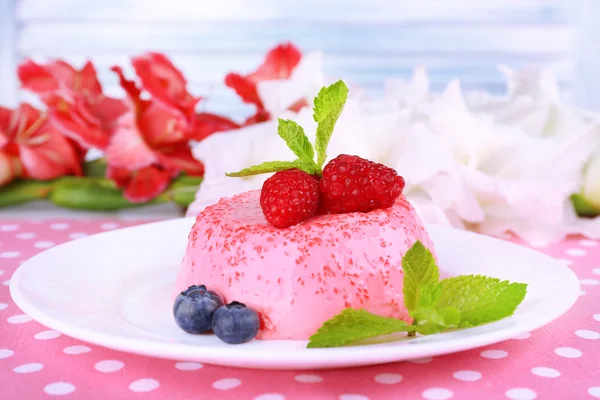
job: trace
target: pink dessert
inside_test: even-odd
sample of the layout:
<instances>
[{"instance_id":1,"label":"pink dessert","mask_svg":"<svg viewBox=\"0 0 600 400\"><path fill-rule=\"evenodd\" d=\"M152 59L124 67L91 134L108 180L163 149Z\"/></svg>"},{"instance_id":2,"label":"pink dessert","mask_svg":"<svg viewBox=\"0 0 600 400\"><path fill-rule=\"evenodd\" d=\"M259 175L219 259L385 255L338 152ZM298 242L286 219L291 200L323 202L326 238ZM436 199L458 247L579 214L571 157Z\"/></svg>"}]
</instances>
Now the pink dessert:
<instances>
[{"instance_id":1,"label":"pink dessert","mask_svg":"<svg viewBox=\"0 0 600 400\"><path fill-rule=\"evenodd\" d=\"M189 243L177 278L176 292L180 292L192 285L203 284L222 295L227 302L235 300L244 303L258 312L263 320L257 339L307 339L326 321L346 308L363 308L374 314L411 321L403 300L403 274L401 264L402 256L418 239L435 255L433 244L413 208L402 194L391 208L363 213L322 215L285 229L277 228L267 223L259 203L260 191L256 190L225 199L207 208L198 215L189 237Z\"/></svg>"}]
</instances>

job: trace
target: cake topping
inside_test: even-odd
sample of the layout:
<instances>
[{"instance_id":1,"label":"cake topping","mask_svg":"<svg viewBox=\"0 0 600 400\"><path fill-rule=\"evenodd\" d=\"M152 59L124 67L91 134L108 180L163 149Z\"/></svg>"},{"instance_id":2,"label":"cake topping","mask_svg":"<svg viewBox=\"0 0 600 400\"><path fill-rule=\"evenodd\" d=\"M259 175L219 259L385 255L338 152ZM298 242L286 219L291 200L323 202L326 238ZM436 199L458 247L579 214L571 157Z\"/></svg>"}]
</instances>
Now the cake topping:
<instances>
[{"instance_id":1,"label":"cake topping","mask_svg":"<svg viewBox=\"0 0 600 400\"><path fill-rule=\"evenodd\" d=\"M214 312L223 305L223 300L219 294L210 291L203 285L192 285L186 290L179 294L176 299L174 304L173 311L175 321L180 328L188 333L195 334L199 334L207 332L211 330L211 323Z\"/></svg>"},{"instance_id":2,"label":"cake topping","mask_svg":"<svg viewBox=\"0 0 600 400\"><path fill-rule=\"evenodd\" d=\"M355 343L365 339L400 332L407 332L410 337L417 333L425 335L438 333L451 329L472 327L496 321L512 315L525 296L528 284L504 282L494 278L477 275L459 276L439 280L439 272L433 254L418 240L403 257L402 264L405 278L403 288L404 302L413 320L411 325L402 320L374 315L362 309L348 308L324 323L318 331L309 338L308 348L327 347L336 347Z\"/></svg>"},{"instance_id":3,"label":"cake topping","mask_svg":"<svg viewBox=\"0 0 600 400\"><path fill-rule=\"evenodd\" d=\"M285 228L299 223L315 215L319 205L319 183L314 177L298 169L281 171L276 173L265 182L262 188L260 196L260 204L267 221L274 226L280 228Z\"/></svg>"},{"instance_id":4,"label":"cake topping","mask_svg":"<svg viewBox=\"0 0 600 400\"><path fill-rule=\"evenodd\" d=\"M256 312L242 303L235 301L227 305L220 307L214 314L212 321L212 329L216 336L223 341L229 344L239 344L247 342L253 339L258 333L260 326L260 318Z\"/></svg>"},{"instance_id":5,"label":"cake topping","mask_svg":"<svg viewBox=\"0 0 600 400\"><path fill-rule=\"evenodd\" d=\"M377 209L383 209L391 207L402 192L405 184L404 179L391 168L361 158L357 156L340 155L329 162L324 169L319 185L323 209L330 213L368 212Z\"/></svg>"},{"instance_id":6,"label":"cake topping","mask_svg":"<svg viewBox=\"0 0 600 400\"><path fill-rule=\"evenodd\" d=\"M348 92L346 84L340 80L332 85L322 88L314 101L313 117L317 124L314 147L310 142L302 127L293 121L279 119L278 134L298 158L293 161L270 161L226 175L233 177L241 177L265 173L276 173L262 186L261 207L268 222L277 227L284 228L297 224L313 216L322 202L321 210L328 213L368 212L373 210L391 207L402 192L405 180L390 168L361 158L357 156L341 155L329 162L323 171L323 166L327 157L327 148L337 121L344 107ZM314 192L311 177L321 180ZM281 173L295 169L293 173Z\"/></svg>"}]
</instances>

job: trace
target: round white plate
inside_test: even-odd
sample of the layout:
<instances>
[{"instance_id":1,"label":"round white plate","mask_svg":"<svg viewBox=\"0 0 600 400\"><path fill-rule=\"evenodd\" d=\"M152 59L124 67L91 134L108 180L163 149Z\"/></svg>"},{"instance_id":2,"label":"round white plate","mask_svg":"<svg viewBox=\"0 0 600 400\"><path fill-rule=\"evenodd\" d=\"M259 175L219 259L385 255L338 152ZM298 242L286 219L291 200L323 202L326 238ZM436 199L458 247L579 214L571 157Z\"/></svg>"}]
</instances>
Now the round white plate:
<instances>
[{"instance_id":1,"label":"round white plate","mask_svg":"<svg viewBox=\"0 0 600 400\"><path fill-rule=\"evenodd\" d=\"M400 361L455 352L487 345L517 336L543 326L563 314L573 305L579 294L579 283L575 275L563 264L545 255L514 244L467 232L436 226L427 227L438 252L440 268L452 274L482 274L530 284L526 298L512 317L480 327L400 341L330 349L305 349L306 341L254 341L241 345L228 345L221 342L213 335L190 335L181 331L173 321L171 293L193 219L178 219L103 233L73 241L45 251L21 265L12 278L10 289L15 302L25 312L46 326L78 339L117 350L159 357L241 367L284 369L303 369L345 367Z\"/></svg>"}]
</instances>

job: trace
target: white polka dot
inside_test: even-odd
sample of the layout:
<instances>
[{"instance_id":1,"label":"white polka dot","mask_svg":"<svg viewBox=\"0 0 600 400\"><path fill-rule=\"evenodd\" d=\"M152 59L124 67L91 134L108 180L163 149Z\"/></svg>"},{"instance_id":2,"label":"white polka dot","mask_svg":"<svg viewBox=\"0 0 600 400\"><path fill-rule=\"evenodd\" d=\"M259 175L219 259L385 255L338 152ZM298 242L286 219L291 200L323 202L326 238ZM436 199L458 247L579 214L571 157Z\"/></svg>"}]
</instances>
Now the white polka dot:
<instances>
[{"instance_id":1,"label":"white polka dot","mask_svg":"<svg viewBox=\"0 0 600 400\"><path fill-rule=\"evenodd\" d=\"M536 392L530 389L526 388L514 388L509 390L505 393L505 394L507 398L514 400L532 400L536 398L537 396Z\"/></svg>"},{"instance_id":2,"label":"white polka dot","mask_svg":"<svg viewBox=\"0 0 600 400\"><path fill-rule=\"evenodd\" d=\"M368 400L370 399L366 396L358 394L343 394L339 396L339 400Z\"/></svg>"},{"instance_id":3,"label":"white polka dot","mask_svg":"<svg viewBox=\"0 0 600 400\"><path fill-rule=\"evenodd\" d=\"M197 370L203 368L203 364L195 362L179 362L175 364L175 368L185 371L190 371Z\"/></svg>"},{"instance_id":4,"label":"white polka dot","mask_svg":"<svg viewBox=\"0 0 600 400\"><path fill-rule=\"evenodd\" d=\"M80 354L87 353L91 351L91 348L87 346L81 345L75 345L73 346L66 347L62 350L65 354L74 355Z\"/></svg>"},{"instance_id":5,"label":"white polka dot","mask_svg":"<svg viewBox=\"0 0 600 400\"><path fill-rule=\"evenodd\" d=\"M95 369L100 372L107 373L115 372L123 368L125 364L121 361L117 360L104 360L96 363L94 366Z\"/></svg>"},{"instance_id":6,"label":"white polka dot","mask_svg":"<svg viewBox=\"0 0 600 400\"><path fill-rule=\"evenodd\" d=\"M0 254L0 258L9 259L17 258L20 256L20 252L14 251L7 251L5 252L1 252Z\"/></svg>"},{"instance_id":7,"label":"white polka dot","mask_svg":"<svg viewBox=\"0 0 600 400\"><path fill-rule=\"evenodd\" d=\"M393 373L382 373L384 374L379 374L374 377L375 381L382 384L395 384L401 382L403 378L402 375Z\"/></svg>"},{"instance_id":8,"label":"white polka dot","mask_svg":"<svg viewBox=\"0 0 600 400\"><path fill-rule=\"evenodd\" d=\"M34 247L37 248L42 249L49 248L55 246L55 243L50 241L39 241L34 243Z\"/></svg>"},{"instance_id":9,"label":"white polka dot","mask_svg":"<svg viewBox=\"0 0 600 400\"><path fill-rule=\"evenodd\" d=\"M582 356L582 352L579 350L573 348L565 347L559 347L554 350L554 352L558 355L562 357L569 358L578 358Z\"/></svg>"},{"instance_id":10,"label":"white polka dot","mask_svg":"<svg viewBox=\"0 0 600 400\"><path fill-rule=\"evenodd\" d=\"M9 286L10 284L10 279L8 280L6 280L1 283L5 286Z\"/></svg>"},{"instance_id":11,"label":"white polka dot","mask_svg":"<svg viewBox=\"0 0 600 400\"><path fill-rule=\"evenodd\" d=\"M299 382L306 383L318 383L323 381L323 379L321 376L317 375L306 374L302 374L294 377L295 380Z\"/></svg>"},{"instance_id":12,"label":"white polka dot","mask_svg":"<svg viewBox=\"0 0 600 400\"><path fill-rule=\"evenodd\" d=\"M54 223L50 224L50 229L53 230L65 230L69 228L69 224L67 223Z\"/></svg>"},{"instance_id":13,"label":"white polka dot","mask_svg":"<svg viewBox=\"0 0 600 400\"><path fill-rule=\"evenodd\" d=\"M574 332L580 338L593 340L600 339L600 333L596 332L597 331L585 330L578 330Z\"/></svg>"},{"instance_id":14,"label":"white polka dot","mask_svg":"<svg viewBox=\"0 0 600 400\"><path fill-rule=\"evenodd\" d=\"M119 227L119 224L115 223L104 223L100 225L100 228L104 230L110 230L115 229Z\"/></svg>"},{"instance_id":15,"label":"white polka dot","mask_svg":"<svg viewBox=\"0 0 600 400\"><path fill-rule=\"evenodd\" d=\"M44 392L50 395L65 395L74 392L76 388L73 384L66 382L56 382L46 385L44 388Z\"/></svg>"},{"instance_id":16,"label":"white polka dot","mask_svg":"<svg viewBox=\"0 0 600 400\"><path fill-rule=\"evenodd\" d=\"M410 360L408 361L412 363L421 364L430 363L433 359L432 357L426 357L417 359Z\"/></svg>"},{"instance_id":17,"label":"white polka dot","mask_svg":"<svg viewBox=\"0 0 600 400\"><path fill-rule=\"evenodd\" d=\"M585 247L596 247L598 246L598 242L595 240L591 240L583 239L579 241L579 244Z\"/></svg>"},{"instance_id":18,"label":"white polka dot","mask_svg":"<svg viewBox=\"0 0 600 400\"><path fill-rule=\"evenodd\" d=\"M5 232L11 232L16 231L19 229L19 225L15 224L5 224L0 226L0 231Z\"/></svg>"},{"instance_id":19,"label":"white polka dot","mask_svg":"<svg viewBox=\"0 0 600 400\"><path fill-rule=\"evenodd\" d=\"M0 276L1 276L6 272L4 270L0 270Z\"/></svg>"},{"instance_id":20,"label":"white polka dot","mask_svg":"<svg viewBox=\"0 0 600 400\"><path fill-rule=\"evenodd\" d=\"M76 232L74 233L70 233L68 236L69 238L74 240L77 239L84 237L88 236L87 235L86 233Z\"/></svg>"},{"instance_id":21,"label":"white polka dot","mask_svg":"<svg viewBox=\"0 0 600 400\"><path fill-rule=\"evenodd\" d=\"M579 293L579 297L584 296L586 293L586 291L582 290L580 290Z\"/></svg>"},{"instance_id":22,"label":"white polka dot","mask_svg":"<svg viewBox=\"0 0 600 400\"><path fill-rule=\"evenodd\" d=\"M572 248L567 250L566 253L571 256L575 256L577 257L584 256L588 253L585 250L576 248Z\"/></svg>"},{"instance_id":23,"label":"white polka dot","mask_svg":"<svg viewBox=\"0 0 600 400\"><path fill-rule=\"evenodd\" d=\"M588 394L593 397L600 398L600 387L590 387L588 390Z\"/></svg>"},{"instance_id":24,"label":"white polka dot","mask_svg":"<svg viewBox=\"0 0 600 400\"><path fill-rule=\"evenodd\" d=\"M535 375L542 377L551 378L555 378L561 375L562 374L558 371L554 369L546 367L535 367L531 369L531 372Z\"/></svg>"},{"instance_id":25,"label":"white polka dot","mask_svg":"<svg viewBox=\"0 0 600 400\"><path fill-rule=\"evenodd\" d=\"M285 400L285 396L275 393L267 393L255 397L254 400Z\"/></svg>"},{"instance_id":26,"label":"white polka dot","mask_svg":"<svg viewBox=\"0 0 600 400\"><path fill-rule=\"evenodd\" d=\"M62 335L61 334L61 333L51 330L46 330L48 331L43 331L38 333L34 335L34 338L38 340L47 340L56 338Z\"/></svg>"},{"instance_id":27,"label":"white polka dot","mask_svg":"<svg viewBox=\"0 0 600 400\"><path fill-rule=\"evenodd\" d=\"M17 233L15 237L18 239L23 240L27 240L36 237L36 234L32 232L20 232L22 233Z\"/></svg>"},{"instance_id":28,"label":"white polka dot","mask_svg":"<svg viewBox=\"0 0 600 400\"><path fill-rule=\"evenodd\" d=\"M0 303L0 310L3 310L7 308L8 306L8 304L4 303Z\"/></svg>"},{"instance_id":29,"label":"white polka dot","mask_svg":"<svg viewBox=\"0 0 600 400\"><path fill-rule=\"evenodd\" d=\"M507 357L508 353L506 351L500 350L486 350L480 353L481 357L487 358L490 359L499 359Z\"/></svg>"},{"instance_id":30,"label":"white polka dot","mask_svg":"<svg viewBox=\"0 0 600 400\"><path fill-rule=\"evenodd\" d=\"M143 378L133 382L129 385L129 389L134 392L148 392L157 389L160 385L159 381L149 378Z\"/></svg>"},{"instance_id":31,"label":"white polka dot","mask_svg":"<svg viewBox=\"0 0 600 400\"><path fill-rule=\"evenodd\" d=\"M596 285L600 284L600 281L596 279L580 279L580 283L583 285Z\"/></svg>"},{"instance_id":32,"label":"white polka dot","mask_svg":"<svg viewBox=\"0 0 600 400\"><path fill-rule=\"evenodd\" d=\"M458 371L453 374L453 377L458 380L463 381L471 382L476 381L482 378L482 374L480 372L468 370L461 370L463 371Z\"/></svg>"},{"instance_id":33,"label":"white polka dot","mask_svg":"<svg viewBox=\"0 0 600 400\"><path fill-rule=\"evenodd\" d=\"M214 389L221 390L227 390L235 388L241 385L242 382L238 379L234 378L224 378L226 379L221 379L214 382L213 382L212 386Z\"/></svg>"},{"instance_id":34,"label":"white polka dot","mask_svg":"<svg viewBox=\"0 0 600 400\"><path fill-rule=\"evenodd\" d=\"M12 324L16 324L25 323L31 321L32 319L31 317L25 314L21 314L19 315L15 315L8 318L7 317L7 322L11 323Z\"/></svg>"},{"instance_id":35,"label":"white polka dot","mask_svg":"<svg viewBox=\"0 0 600 400\"><path fill-rule=\"evenodd\" d=\"M600 314L597 314L593 315L593 317L596 321L600 321Z\"/></svg>"},{"instance_id":36,"label":"white polka dot","mask_svg":"<svg viewBox=\"0 0 600 400\"><path fill-rule=\"evenodd\" d=\"M29 363L14 368L13 371L17 373L28 373L35 372L39 371L43 369L43 364L39 363Z\"/></svg>"},{"instance_id":37,"label":"white polka dot","mask_svg":"<svg viewBox=\"0 0 600 400\"><path fill-rule=\"evenodd\" d=\"M594 268L592 271L593 274L600 275L600 268Z\"/></svg>"},{"instance_id":38,"label":"white polka dot","mask_svg":"<svg viewBox=\"0 0 600 400\"><path fill-rule=\"evenodd\" d=\"M533 247L543 248L548 247L549 243L545 241L539 240L535 240L529 243Z\"/></svg>"},{"instance_id":39,"label":"white polka dot","mask_svg":"<svg viewBox=\"0 0 600 400\"><path fill-rule=\"evenodd\" d=\"M10 357L14 354L14 351L7 349L0 349L0 359L4 359Z\"/></svg>"},{"instance_id":40,"label":"white polka dot","mask_svg":"<svg viewBox=\"0 0 600 400\"><path fill-rule=\"evenodd\" d=\"M447 389L441 388L431 388L426 390L422 393L422 397L429 400L444 400L449 399L453 396L453 392Z\"/></svg>"},{"instance_id":41,"label":"white polka dot","mask_svg":"<svg viewBox=\"0 0 600 400\"><path fill-rule=\"evenodd\" d=\"M531 337L531 334L529 333L525 333L514 337L513 339L522 340L527 339Z\"/></svg>"},{"instance_id":42,"label":"white polka dot","mask_svg":"<svg viewBox=\"0 0 600 400\"><path fill-rule=\"evenodd\" d=\"M573 261L568 259L564 259L558 258L556 260L563 263L567 265L572 265L573 263Z\"/></svg>"}]
</instances>

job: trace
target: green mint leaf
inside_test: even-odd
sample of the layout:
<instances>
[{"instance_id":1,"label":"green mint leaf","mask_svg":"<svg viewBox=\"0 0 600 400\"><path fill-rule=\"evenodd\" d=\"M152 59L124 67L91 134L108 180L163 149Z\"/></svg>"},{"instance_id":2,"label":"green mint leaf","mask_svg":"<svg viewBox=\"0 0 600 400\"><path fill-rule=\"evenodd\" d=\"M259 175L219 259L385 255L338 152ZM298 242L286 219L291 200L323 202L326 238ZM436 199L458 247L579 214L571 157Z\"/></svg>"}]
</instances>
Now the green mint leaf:
<instances>
[{"instance_id":1,"label":"green mint leaf","mask_svg":"<svg viewBox=\"0 0 600 400\"><path fill-rule=\"evenodd\" d=\"M295 168L300 169L310 174L316 173L316 167L313 161L312 165L299 159L292 161L272 161L264 162L261 164L247 168L237 172L231 173L227 173L226 176L231 177L242 177L275 172Z\"/></svg>"},{"instance_id":2,"label":"green mint leaf","mask_svg":"<svg viewBox=\"0 0 600 400\"><path fill-rule=\"evenodd\" d=\"M349 307L331 319L325 322L317 332L309 338L308 348L333 347L337 347L357 342L366 339L398 332L409 332L415 329L401 320L374 315L362 309L356 310Z\"/></svg>"},{"instance_id":3,"label":"green mint leaf","mask_svg":"<svg viewBox=\"0 0 600 400\"><path fill-rule=\"evenodd\" d=\"M455 307L444 307L439 309L427 308L419 308L413 313L415 320L413 323L417 332L425 335L438 333L447 329L458 327L460 320L460 313Z\"/></svg>"},{"instance_id":4,"label":"green mint leaf","mask_svg":"<svg viewBox=\"0 0 600 400\"><path fill-rule=\"evenodd\" d=\"M314 151L313 147L305 133L302 127L295 122L290 120L278 119L278 135L284 140L288 146L300 160L314 163Z\"/></svg>"},{"instance_id":5,"label":"green mint leaf","mask_svg":"<svg viewBox=\"0 0 600 400\"><path fill-rule=\"evenodd\" d=\"M442 294L438 286L439 276L439 271L432 253L418 240L406 253L402 260L402 266L404 274L404 281L403 292L405 305L413 317L412 313L419 308L431 308L435 302Z\"/></svg>"},{"instance_id":6,"label":"green mint leaf","mask_svg":"<svg viewBox=\"0 0 600 400\"><path fill-rule=\"evenodd\" d=\"M499 320L512 315L517 307L523 300L526 294L527 284L519 283L512 283L495 278L478 275L470 275L448 278L441 281L442 293L436 304L436 308L447 307L456 308L460 313L460 327L476 326Z\"/></svg>"},{"instance_id":7,"label":"green mint leaf","mask_svg":"<svg viewBox=\"0 0 600 400\"><path fill-rule=\"evenodd\" d=\"M333 132L336 123L344 107L347 98L348 88L342 80L340 80L329 86L322 88L314 100L313 117L317 125L315 144L315 149L317 153L317 164L320 169L323 166L327 157L326 150Z\"/></svg>"}]
</instances>

